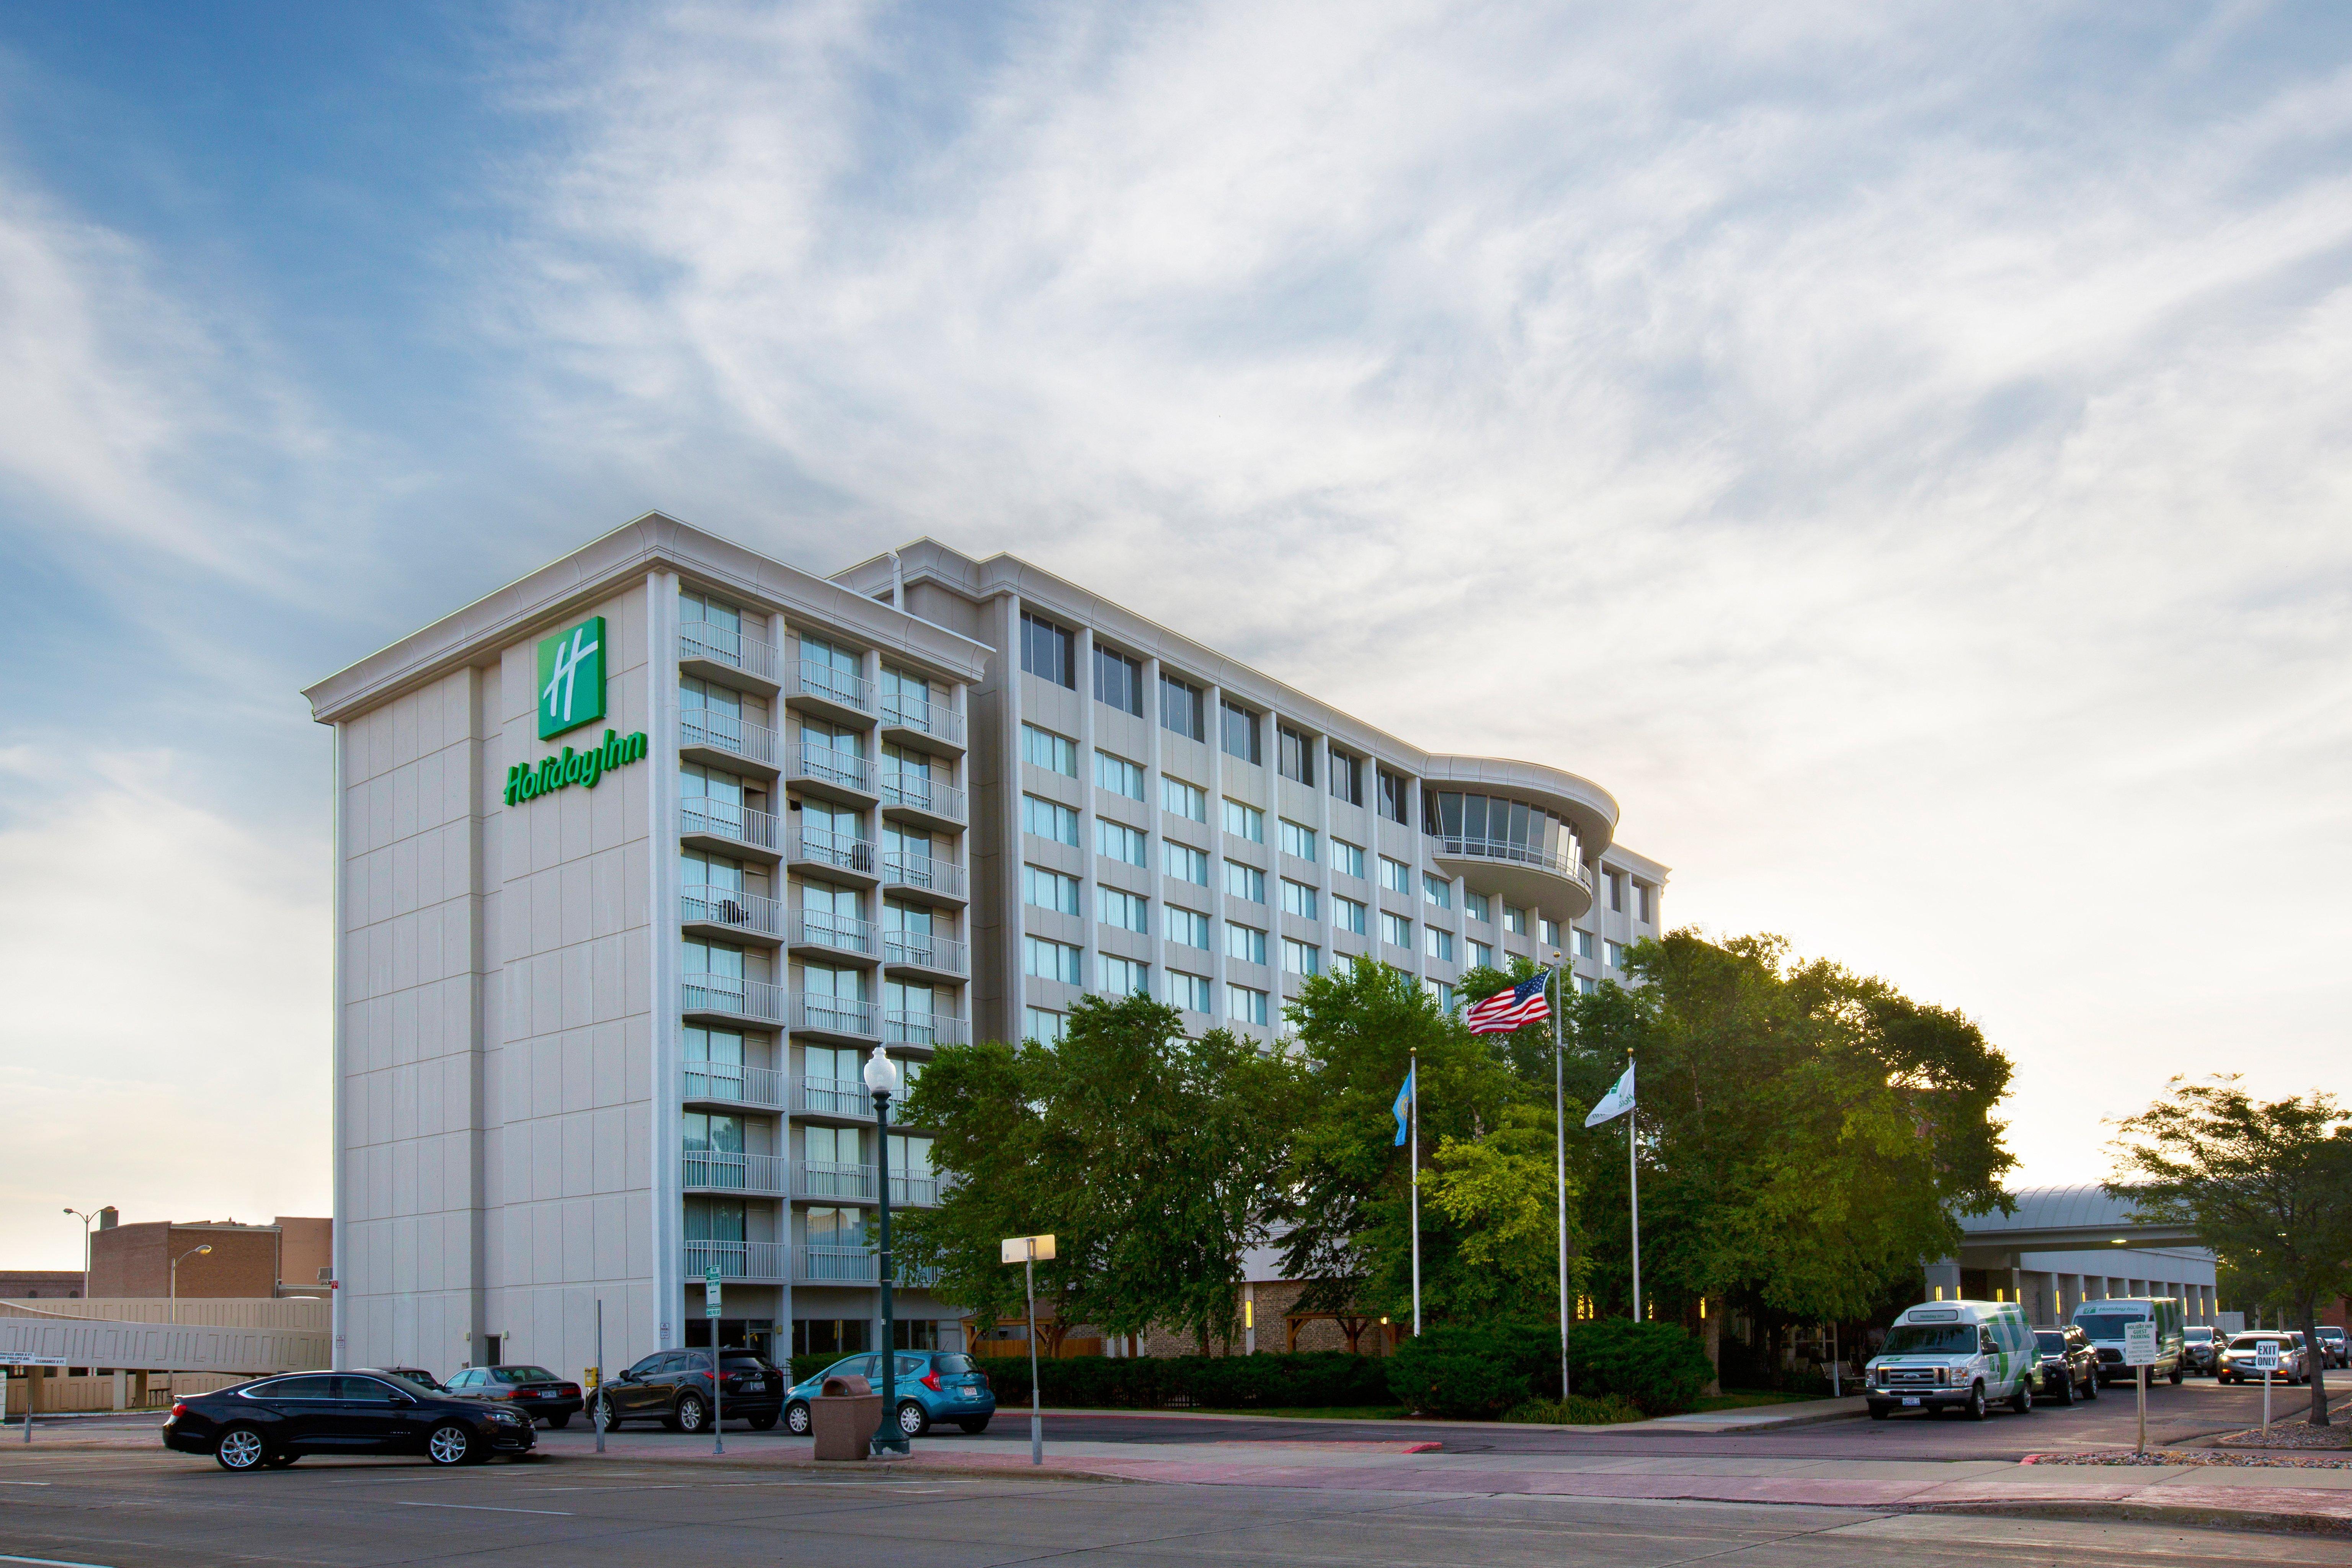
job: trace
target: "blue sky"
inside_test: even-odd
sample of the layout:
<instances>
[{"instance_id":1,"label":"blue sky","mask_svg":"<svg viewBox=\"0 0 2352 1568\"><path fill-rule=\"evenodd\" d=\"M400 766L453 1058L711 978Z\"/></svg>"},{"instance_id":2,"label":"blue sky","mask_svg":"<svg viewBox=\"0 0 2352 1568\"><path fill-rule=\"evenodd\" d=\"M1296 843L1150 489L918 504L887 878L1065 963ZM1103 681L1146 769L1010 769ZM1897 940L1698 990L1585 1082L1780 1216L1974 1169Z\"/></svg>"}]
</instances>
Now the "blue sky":
<instances>
[{"instance_id":1,"label":"blue sky","mask_svg":"<svg viewBox=\"0 0 2352 1568\"><path fill-rule=\"evenodd\" d=\"M1028 555L1436 749L1524 755L1587 773L1625 804L1625 841L1676 867L1668 913L1721 933L1764 929L1976 1015L2021 1067L2011 1118L2028 1181L2104 1174L2101 1121L2144 1106L2172 1072L2238 1068L2265 1092L2340 1081L2346 1015L2352 365L2352 15L2326 5L1322 5L1255 4L1110 6L0 5L0 1090L59 1112L0 1173L0 1238L20 1265L71 1261L63 1204L191 1217L324 1211L328 748L297 688L634 514L656 507L823 572L917 533ZM292 1157L190 1178L174 1145L226 1146L257 1117Z\"/></svg>"}]
</instances>

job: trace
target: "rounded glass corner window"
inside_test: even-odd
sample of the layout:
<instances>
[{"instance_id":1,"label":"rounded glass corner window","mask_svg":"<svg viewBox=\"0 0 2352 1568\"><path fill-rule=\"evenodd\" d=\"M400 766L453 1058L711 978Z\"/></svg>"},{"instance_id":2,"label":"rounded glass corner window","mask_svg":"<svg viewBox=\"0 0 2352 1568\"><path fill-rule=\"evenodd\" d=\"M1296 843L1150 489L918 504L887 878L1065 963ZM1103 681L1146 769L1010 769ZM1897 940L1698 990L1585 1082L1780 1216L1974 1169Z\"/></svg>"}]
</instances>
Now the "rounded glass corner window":
<instances>
[{"instance_id":1,"label":"rounded glass corner window","mask_svg":"<svg viewBox=\"0 0 2352 1568\"><path fill-rule=\"evenodd\" d=\"M1590 891L1583 874L1580 839L1570 823L1544 808L1505 796L1468 792L1425 789L1423 822L1434 858L1464 863L1475 890L1524 893L1527 901L1536 901L1529 878L1559 879L1582 890L1589 908ZM1522 873L1499 879L1493 888L1481 887L1475 867ZM1555 886L1549 889L1555 900L1560 890Z\"/></svg>"}]
</instances>

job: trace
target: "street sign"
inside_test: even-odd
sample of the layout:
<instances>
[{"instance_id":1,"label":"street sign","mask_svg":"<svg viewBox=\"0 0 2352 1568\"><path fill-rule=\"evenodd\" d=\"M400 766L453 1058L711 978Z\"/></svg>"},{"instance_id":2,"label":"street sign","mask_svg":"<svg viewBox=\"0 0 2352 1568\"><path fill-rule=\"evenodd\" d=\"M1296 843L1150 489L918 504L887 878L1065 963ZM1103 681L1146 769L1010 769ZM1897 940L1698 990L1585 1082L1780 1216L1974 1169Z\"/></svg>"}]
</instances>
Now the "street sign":
<instances>
[{"instance_id":1,"label":"street sign","mask_svg":"<svg viewBox=\"0 0 2352 1568\"><path fill-rule=\"evenodd\" d=\"M706 1268L704 1279L706 1319L716 1319L720 1316L722 1297L719 1268L714 1265Z\"/></svg>"},{"instance_id":2,"label":"street sign","mask_svg":"<svg viewBox=\"0 0 2352 1568\"><path fill-rule=\"evenodd\" d=\"M2281 1346L2278 1341L2264 1339L2257 1342L2255 1349L2255 1367L2265 1373L2276 1372L2281 1364Z\"/></svg>"},{"instance_id":3,"label":"street sign","mask_svg":"<svg viewBox=\"0 0 2352 1568\"><path fill-rule=\"evenodd\" d=\"M2127 1366L2151 1366L2158 1363L2157 1327L2153 1321L2145 1320L2127 1323L2125 1327L2123 1362Z\"/></svg>"},{"instance_id":4,"label":"street sign","mask_svg":"<svg viewBox=\"0 0 2352 1568\"><path fill-rule=\"evenodd\" d=\"M1055 1260L1055 1236L1046 1235L1003 1238L1001 1243L1001 1263L1007 1264Z\"/></svg>"},{"instance_id":5,"label":"street sign","mask_svg":"<svg viewBox=\"0 0 2352 1568\"><path fill-rule=\"evenodd\" d=\"M59 1356L44 1356L23 1352L0 1352L0 1365L55 1367L61 1367L70 1364L66 1358Z\"/></svg>"}]
</instances>

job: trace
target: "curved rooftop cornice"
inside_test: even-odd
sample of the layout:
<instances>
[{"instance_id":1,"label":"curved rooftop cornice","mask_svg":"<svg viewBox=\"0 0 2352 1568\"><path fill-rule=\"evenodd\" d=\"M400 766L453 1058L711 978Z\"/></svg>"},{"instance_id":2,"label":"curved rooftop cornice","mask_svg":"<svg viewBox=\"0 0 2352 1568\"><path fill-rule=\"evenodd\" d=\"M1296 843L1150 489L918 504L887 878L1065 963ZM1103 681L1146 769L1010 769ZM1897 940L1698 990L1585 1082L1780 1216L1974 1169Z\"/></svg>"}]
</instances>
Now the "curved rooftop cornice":
<instances>
[{"instance_id":1,"label":"curved rooftop cornice","mask_svg":"<svg viewBox=\"0 0 2352 1568\"><path fill-rule=\"evenodd\" d=\"M1591 781L1559 769L1518 760L1424 752L1423 780L1433 788L1458 785L1465 791L1499 795L1545 807L1570 822L1575 828L1587 854L1596 858L1611 847L1619 816L1619 805L1606 790Z\"/></svg>"}]
</instances>

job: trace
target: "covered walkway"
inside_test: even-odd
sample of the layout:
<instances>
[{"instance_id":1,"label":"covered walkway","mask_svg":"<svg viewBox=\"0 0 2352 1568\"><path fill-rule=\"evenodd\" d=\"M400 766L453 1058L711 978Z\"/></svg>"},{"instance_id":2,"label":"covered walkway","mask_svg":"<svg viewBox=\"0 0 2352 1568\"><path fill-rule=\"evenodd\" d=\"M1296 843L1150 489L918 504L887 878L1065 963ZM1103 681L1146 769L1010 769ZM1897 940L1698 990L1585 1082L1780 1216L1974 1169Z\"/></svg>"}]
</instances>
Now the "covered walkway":
<instances>
[{"instance_id":1,"label":"covered walkway","mask_svg":"<svg viewBox=\"0 0 2352 1568\"><path fill-rule=\"evenodd\" d=\"M2187 1227L2134 1221L2130 1203L2109 1196L2095 1184L2029 1189L2013 1194L2014 1213L1961 1217L1964 1240L1958 1255L1928 1267L1927 1282L1932 1295L2020 1301L2036 1324L2064 1321L2084 1300L2141 1296L2170 1296L2181 1299L2189 1323L2211 1323L2217 1313L2215 1259Z\"/></svg>"}]
</instances>

